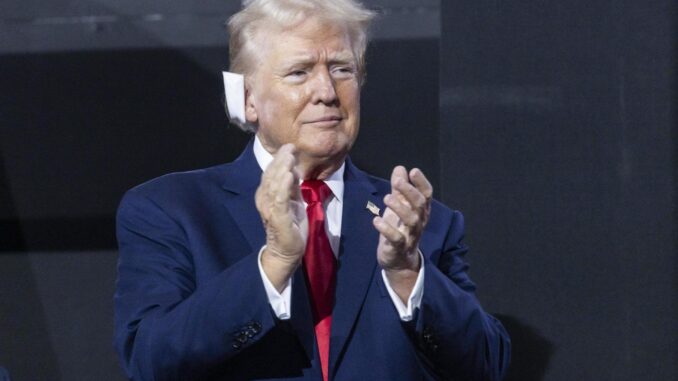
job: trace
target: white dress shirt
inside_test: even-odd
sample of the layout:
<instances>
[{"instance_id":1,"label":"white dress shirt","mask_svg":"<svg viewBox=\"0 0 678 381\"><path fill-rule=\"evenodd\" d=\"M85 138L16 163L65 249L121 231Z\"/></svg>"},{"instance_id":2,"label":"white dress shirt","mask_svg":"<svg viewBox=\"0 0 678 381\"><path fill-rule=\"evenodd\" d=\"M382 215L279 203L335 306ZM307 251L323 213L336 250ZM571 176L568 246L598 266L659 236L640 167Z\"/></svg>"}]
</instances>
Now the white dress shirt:
<instances>
[{"instance_id":1,"label":"white dress shirt","mask_svg":"<svg viewBox=\"0 0 678 381\"><path fill-rule=\"evenodd\" d=\"M332 192L332 196L325 202L326 228L330 245L336 258L339 253L339 249L341 230L344 187L343 177L345 168L345 162L340 168L324 181ZM423 295L424 267L423 257L420 252L421 266L415 283L406 306L392 288L384 270L381 271L383 280L390 296L400 316L401 320L406 321L412 320L414 310L420 306ZM278 292L266 275L262 267L260 258L265 246L259 252L259 268L269 302L274 312L279 319L286 320L291 318L291 285L292 279L290 278L282 292ZM274 158L263 146L256 135L253 148L255 157L263 172Z\"/></svg>"}]
</instances>

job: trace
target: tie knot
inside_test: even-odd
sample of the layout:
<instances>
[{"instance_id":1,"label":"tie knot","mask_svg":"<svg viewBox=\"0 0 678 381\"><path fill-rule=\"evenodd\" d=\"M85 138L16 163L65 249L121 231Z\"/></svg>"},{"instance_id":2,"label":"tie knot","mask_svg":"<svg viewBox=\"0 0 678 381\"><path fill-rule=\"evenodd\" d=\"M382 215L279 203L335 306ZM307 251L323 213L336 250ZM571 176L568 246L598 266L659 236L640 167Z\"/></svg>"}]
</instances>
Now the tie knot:
<instances>
[{"instance_id":1,"label":"tie knot","mask_svg":"<svg viewBox=\"0 0 678 381\"><path fill-rule=\"evenodd\" d=\"M304 180L301 185L301 190L302 196L307 204L317 203L318 202L323 203L332 192L325 182L321 180L314 180Z\"/></svg>"}]
</instances>

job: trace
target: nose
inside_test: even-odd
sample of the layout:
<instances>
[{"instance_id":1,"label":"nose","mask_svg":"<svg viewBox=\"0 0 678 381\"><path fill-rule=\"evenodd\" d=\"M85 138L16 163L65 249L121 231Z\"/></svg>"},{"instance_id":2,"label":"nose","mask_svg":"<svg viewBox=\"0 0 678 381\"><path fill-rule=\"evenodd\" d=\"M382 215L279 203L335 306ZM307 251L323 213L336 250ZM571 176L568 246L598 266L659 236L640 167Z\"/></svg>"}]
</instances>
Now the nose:
<instances>
[{"instance_id":1,"label":"nose","mask_svg":"<svg viewBox=\"0 0 678 381\"><path fill-rule=\"evenodd\" d=\"M326 105L335 104L338 99L335 87L335 82L332 78L328 69L320 69L316 74L312 82L312 93L313 91L312 100L313 104L317 104L322 103Z\"/></svg>"}]
</instances>

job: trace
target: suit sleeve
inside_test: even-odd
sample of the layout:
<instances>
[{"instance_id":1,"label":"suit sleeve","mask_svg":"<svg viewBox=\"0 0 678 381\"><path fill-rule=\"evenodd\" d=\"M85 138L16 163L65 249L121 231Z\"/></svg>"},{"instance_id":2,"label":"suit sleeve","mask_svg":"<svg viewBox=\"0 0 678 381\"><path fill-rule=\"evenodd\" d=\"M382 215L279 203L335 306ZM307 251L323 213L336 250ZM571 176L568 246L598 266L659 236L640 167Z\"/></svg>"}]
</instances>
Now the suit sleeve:
<instances>
[{"instance_id":1,"label":"suit sleeve","mask_svg":"<svg viewBox=\"0 0 678 381\"><path fill-rule=\"evenodd\" d=\"M438 256L426 256L426 272L422 302L415 319L409 326L419 349L422 360L442 379L499 381L503 378L507 370L510 358L510 339L502 324L492 316L484 311L474 293L476 287L467 275L468 266L463 258L468 248L461 242L464 234L464 223L462 214L456 211L452 214L444 244Z\"/></svg>"},{"instance_id":2,"label":"suit sleeve","mask_svg":"<svg viewBox=\"0 0 678 381\"><path fill-rule=\"evenodd\" d=\"M122 199L117 218L117 233L120 253L115 297L115 327L114 344L129 378L135 380L178 380L199 379L226 363L244 349L255 344L276 324L258 271L257 252L243 254L243 258L198 287L195 280L192 256L187 247L187 235L180 225L156 203L132 190Z\"/></svg>"}]
</instances>

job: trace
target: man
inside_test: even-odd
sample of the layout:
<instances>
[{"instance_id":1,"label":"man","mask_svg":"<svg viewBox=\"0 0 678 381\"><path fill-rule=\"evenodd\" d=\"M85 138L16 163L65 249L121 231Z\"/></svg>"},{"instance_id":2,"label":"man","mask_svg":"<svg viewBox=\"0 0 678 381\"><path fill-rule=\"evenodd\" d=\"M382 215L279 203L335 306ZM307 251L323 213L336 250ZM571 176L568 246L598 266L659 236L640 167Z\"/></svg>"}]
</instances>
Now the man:
<instances>
[{"instance_id":1,"label":"man","mask_svg":"<svg viewBox=\"0 0 678 381\"><path fill-rule=\"evenodd\" d=\"M366 175L351 163L347 155L358 134L360 88L364 74L365 30L373 14L351 0L253 0L229 21L232 70L245 75L245 125L257 135L235 162L207 169L164 176L128 191L121 203L118 216L120 259L116 296L116 346L129 378L141 380L182 380L205 379L244 380L423 380L444 379L501 380L509 359L509 339L500 323L482 310L473 293L474 286L465 272L462 216L432 200L432 188L421 170L395 167L389 182Z\"/></svg>"}]
</instances>

